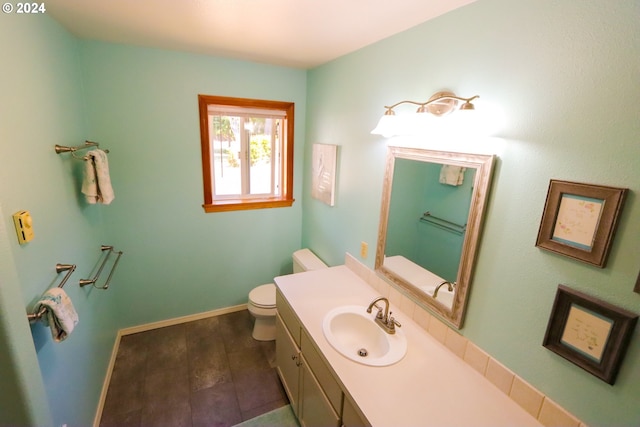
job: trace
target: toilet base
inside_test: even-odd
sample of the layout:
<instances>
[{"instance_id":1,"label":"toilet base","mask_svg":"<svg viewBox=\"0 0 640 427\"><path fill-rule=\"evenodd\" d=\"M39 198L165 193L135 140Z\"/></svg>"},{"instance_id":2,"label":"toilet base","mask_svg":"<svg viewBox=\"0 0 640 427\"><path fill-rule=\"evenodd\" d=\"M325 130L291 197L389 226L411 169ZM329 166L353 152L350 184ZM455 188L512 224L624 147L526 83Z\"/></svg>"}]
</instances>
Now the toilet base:
<instances>
[{"instance_id":1,"label":"toilet base","mask_svg":"<svg viewBox=\"0 0 640 427\"><path fill-rule=\"evenodd\" d=\"M276 327L275 316L270 317L256 317L252 334L253 339L260 341L271 341L275 340L276 336Z\"/></svg>"}]
</instances>

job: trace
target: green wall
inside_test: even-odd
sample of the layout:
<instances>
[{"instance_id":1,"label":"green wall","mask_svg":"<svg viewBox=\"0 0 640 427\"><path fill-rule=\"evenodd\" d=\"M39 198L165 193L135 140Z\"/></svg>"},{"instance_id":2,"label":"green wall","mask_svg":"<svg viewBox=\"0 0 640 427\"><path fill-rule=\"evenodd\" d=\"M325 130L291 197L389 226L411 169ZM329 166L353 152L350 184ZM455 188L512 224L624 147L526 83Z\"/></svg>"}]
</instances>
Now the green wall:
<instances>
[{"instance_id":1,"label":"green wall","mask_svg":"<svg viewBox=\"0 0 640 427\"><path fill-rule=\"evenodd\" d=\"M109 209L105 227L108 235L125 253L117 275L121 280L118 296L122 325L131 326L246 303L249 291L257 285L271 282L275 276L292 272L291 254L301 246L301 203L296 201L292 207L205 214L204 209L197 94L203 94L289 101L295 103L294 198L301 199L301 187L306 91L306 71L182 53L87 41L82 43L81 60L87 96L87 112L91 136L109 149L110 169L116 197Z\"/></svg>"},{"instance_id":2,"label":"green wall","mask_svg":"<svg viewBox=\"0 0 640 427\"><path fill-rule=\"evenodd\" d=\"M0 376L2 383L0 390L0 425L23 426L32 425L45 426L51 424L51 418L46 394L43 381L38 368L38 363L28 324L24 320L25 316L16 268L10 246L10 239L14 239L15 232L6 228L4 221L0 221ZM0 214L4 214L0 207Z\"/></svg>"},{"instance_id":3,"label":"green wall","mask_svg":"<svg viewBox=\"0 0 640 427\"><path fill-rule=\"evenodd\" d=\"M10 349L8 375L17 378L18 394L3 391L0 401L0 425L86 425L92 422L115 336L117 323L114 314L114 292L100 292L89 288L81 289L77 284L80 278L89 276L100 255L99 249L104 237L103 207L85 205L78 194L81 162L54 153L54 144L77 145L87 139L77 41L48 16L25 16L3 14L0 18L0 55L3 65L0 72L0 202L2 213L2 247L11 256L3 257L0 294L3 308L0 347ZM40 322L29 325L25 314L47 288L57 285L62 277L55 274L55 263L76 263L77 269L65 286L80 317L80 322L68 339L55 344L48 329ZM28 209L32 214L35 239L27 244L18 245L11 214Z\"/></svg>"},{"instance_id":4,"label":"green wall","mask_svg":"<svg viewBox=\"0 0 640 427\"><path fill-rule=\"evenodd\" d=\"M439 226L437 220L433 223L419 220L424 212L430 212L432 216L460 225L467 224L474 179L474 170L465 170L462 185L454 186L439 183L442 164L419 162L407 159L396 159L393 178L393 190L391 195L385 249L385 256L402 255L444 279L452 282L456 282L462 247L465 235Z\"/></svg>"},{"instance_id":5,"label":"green wall","mask_svg":"<svg viewBox=\"0 0 640 427\"><path fill-rule=\"evenodd\" d=\"M118 329L245 303L250 289L292 269L291 255L301 244L301 202L287 208L207 214L202 209L203 198L197 94L208 94L292 101L296 104L294 179L294 198L301 199L306 83L306 71L181 53L77 40L47 16L28 17L0 15L0 57L4 59L0 75L0 181L3 234L2 246L12 258L3 258L0 298L13 311L0 314L0 360L6 385L0 393L0 425L91 425ZM66 341L54 344L47 329L40 322L29 327L25 313L48 287L58 283L54 268L57 262L77 264L78 268L65 287L79 313L80 323ZM80 145L87 138L110 150L109 165L116 198L110 206L88 206L81 196L82 162L54 153L54 145ZM124 252L108 291L78 287L78 279L92 276L100 260L100 244L109 244ZM11 214L22 209L30 210L34 220L35 240L20 247L14 235Z\"/></svg>"},{"instance_id":6,"label":"green wall","mask_svg":"<svg viewBox=\"0 0 640 427\"><path fill-rule=\"evenodd\" d=\"M637 426L640 419L640 337L637 329L615 385L611 387L541 346L558 283L563 283L630 310L640 313L640 296L632 291L639 270L640 210L637 199L640 184L639 103L640 35L638 24L640 5L636 0L617 1L589 0L578 2L547 0L481 0L308 72L307 141L340 145L336 205L331 209L304 194L303 245L311 247L330 264L341 264L345 250L357 256L361 241L376 242L386 150L385 138L369 134L387 105L405 99L426 100L435 92L448 88L463 96L479 95L484 103L502 108L506 124L497 135L505 147L500 150L466 320L461 333L590 426ZM630 188L607 268L599 269L534 247L550 178ZM308 178L312 163L307 154L305 172ZM440 142L425 137L424 148ZM373 268L373 253L362 261Z\"/></svg>"},{"instance_id":7,"label":"green wall","mask_svg":"<svg viewBox=\"0 0 640 427\"><path fill-rule=\"evenodd\" d=\"M418 232L420 228L419 219L424 211L424 202L422 196L424 194L426 169L439 166L435 164L429 164L406 159L396 159L394 163L393 183L397 191L392 191L389 206L389 211L387 229L387 239L385 245L385 256L403 255L414 262L418 262L416 250L418 244L416 243Z\"/></svg>"}]
</instances>

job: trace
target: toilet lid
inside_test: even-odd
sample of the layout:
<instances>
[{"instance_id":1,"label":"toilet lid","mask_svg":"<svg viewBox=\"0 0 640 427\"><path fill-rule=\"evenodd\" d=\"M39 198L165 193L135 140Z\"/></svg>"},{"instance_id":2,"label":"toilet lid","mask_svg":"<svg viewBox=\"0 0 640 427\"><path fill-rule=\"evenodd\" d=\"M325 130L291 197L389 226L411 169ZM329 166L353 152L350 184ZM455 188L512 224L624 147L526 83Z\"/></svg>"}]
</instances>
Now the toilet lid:
<instances>
[{"instance_id":1,"label":"toilet lid","mask_svg":"<svg viewBox=\"0 0 640 427\"><path fill-rule=\"evenodd\" d=\"M258 307L266 308L270 308L275 307L276 303L276 290L275 285L271 283L259 286L250 291L249 296L249 302Z\"/></svg>"}]
</instances>

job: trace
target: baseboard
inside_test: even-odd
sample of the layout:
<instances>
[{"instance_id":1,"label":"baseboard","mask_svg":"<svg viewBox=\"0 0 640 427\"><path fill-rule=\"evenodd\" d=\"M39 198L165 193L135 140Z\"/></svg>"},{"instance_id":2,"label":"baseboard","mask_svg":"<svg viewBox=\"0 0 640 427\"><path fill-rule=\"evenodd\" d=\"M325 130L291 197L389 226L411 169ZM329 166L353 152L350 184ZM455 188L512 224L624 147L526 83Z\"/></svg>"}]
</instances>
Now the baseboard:
<instances>
[{"instance_id":1,"label":"baseboard","mask_svg":"<svg viewBox=\"0 0 640 427\"><path fill-rule=\"evenodd\" d=\"M100 422L113 369L117 355L121 338L123 336L165 327L222 315L247 309L247 303L238 305L190 315L165 320L122 329L118 330L111 355L106 375L103 384L93 424L93 427L99 427Z\"/></svg>"},{"instance_id":2,"label":"baseboard","mask_svg":"<svg viewBox=\"0 0 640 427\"><path fill-rule=\"evenodd\" d=\"M121 335L118 330L112 351L104 381L99 399L93 424L93 427L99 427L100 422L109 385L113 369L118 351Z\"/></svg>"},{"instance_id":3,"label":"baseboard","mask_svg":"<svg viewBox=\"0 0 640 427\"><path fill-rule=\"evenodd\" d=\"M150 323L132 327L124 328L118 332L122 336L147 331L164 327L170 326L202 319L217 316L247 309L247 304L242 304L240 305L223 308L206 312L189 315Z\"/></svg>"}]
</instances>

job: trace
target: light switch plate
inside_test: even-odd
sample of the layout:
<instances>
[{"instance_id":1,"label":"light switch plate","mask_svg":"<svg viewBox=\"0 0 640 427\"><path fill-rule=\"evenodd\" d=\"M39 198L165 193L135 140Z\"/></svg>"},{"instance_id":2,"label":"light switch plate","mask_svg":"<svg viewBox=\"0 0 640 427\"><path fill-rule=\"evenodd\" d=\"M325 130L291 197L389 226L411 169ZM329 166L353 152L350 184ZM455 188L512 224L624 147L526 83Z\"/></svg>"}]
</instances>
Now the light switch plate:
<instances>
[{"instance_id":1,"label":"light switch plate","mask_svg":"<svg viewBox=\"0 0 640 427\"><path fill-rule=\"evenodd\" d=\"M19 243L22 244L26 243L32 240L34 236L32 225L32 219L28 211L20 211L14 214L13 213L13 218Z\"/></svg>"}]
</instances>

